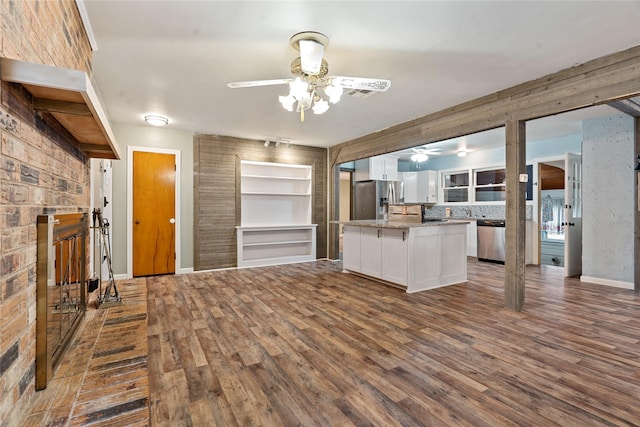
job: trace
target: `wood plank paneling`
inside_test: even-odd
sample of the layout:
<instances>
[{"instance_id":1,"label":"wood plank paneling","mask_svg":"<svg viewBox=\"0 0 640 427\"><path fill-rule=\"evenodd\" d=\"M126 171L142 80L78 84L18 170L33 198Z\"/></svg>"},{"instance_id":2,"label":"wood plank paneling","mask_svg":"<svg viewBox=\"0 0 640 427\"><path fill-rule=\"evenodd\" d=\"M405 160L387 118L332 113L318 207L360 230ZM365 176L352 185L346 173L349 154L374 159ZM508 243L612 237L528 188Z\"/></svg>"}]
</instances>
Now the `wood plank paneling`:
<instances>
[{"instance_id":1,"label":"wood plank paneling","mask_svg":"<svg viewBox=\"0 0 640 427\"><path fill-rule=\"evenodd\" d=\"M233 267L237 265L236 233L235 227L240 224L239 169L240 160L246 160L309 165L313 166L313 186L312 223L317 224L317 258L323 258L327 256L327 166L327 149L323 148L294 145L287 147L283 144L278 147L264 147L264 141L260 141L212 135L195 135L194 143L194 270L201 270Z\"/></svg>"}]
</instances>

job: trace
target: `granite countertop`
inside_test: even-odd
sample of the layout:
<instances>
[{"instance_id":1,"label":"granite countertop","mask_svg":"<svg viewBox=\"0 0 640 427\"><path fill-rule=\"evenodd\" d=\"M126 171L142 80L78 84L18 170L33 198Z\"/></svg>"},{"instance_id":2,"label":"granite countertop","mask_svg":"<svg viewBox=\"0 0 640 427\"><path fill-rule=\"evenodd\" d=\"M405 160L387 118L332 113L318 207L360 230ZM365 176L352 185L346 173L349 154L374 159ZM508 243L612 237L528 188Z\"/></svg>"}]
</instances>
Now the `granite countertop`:
<instances>
[{"instance_id":1,"label":"granite countertop","mask_svg":"<svg viewBox=\"0 0 640 427\"><path fill-rule=\"evenodd\" d=\"M456 219L455 221L442 220L430 221L424 223L395 221L377 220L364 220L342 221L339 222L339 224L365 227L384 228L404 229L413 228L437 226L457 225L470 223L469 222L461 219L460 220Z\"/></svg>"}]
</instances>

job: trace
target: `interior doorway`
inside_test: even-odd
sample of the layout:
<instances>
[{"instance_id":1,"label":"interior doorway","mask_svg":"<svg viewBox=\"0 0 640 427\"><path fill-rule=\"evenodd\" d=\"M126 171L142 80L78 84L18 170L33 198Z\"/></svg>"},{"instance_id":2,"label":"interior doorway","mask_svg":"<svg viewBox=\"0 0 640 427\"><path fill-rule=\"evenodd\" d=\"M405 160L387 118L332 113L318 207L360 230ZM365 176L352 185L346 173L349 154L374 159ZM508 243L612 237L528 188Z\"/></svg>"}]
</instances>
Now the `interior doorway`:
<instances>
[{"instance_id":1,"label":"interior doorway","mask_svg":"<svg viewBox=\"0 0 640 427\"><path fill-rule=\"evenodd\" d=\"M540 264L552 265L563 268L565 277L579 276L582 272L582 169L581 158L580 154L566 153L562 159L539 162L539 203L538 214L540 227L539 244Z\"/></svg>"},{"instance_id":2,"label":"interior doorway","mask_svg":"<svg viewBox=\"0 0 640 427\"><path fill-rule=\"evenodd\" d=\"M543 163L539 163L540 203L540 234L539 238L540 246L540 264L560 267L564 267L564 243L565 237L564 222L564 209L565 201L564 197L565 185L565 181L564 160L560 160Z\"/></svg>"},{"instance_id":3,"label":"interior doorway","mask_svg":"<svg viewBox=\"0 0 640 427\"><path fill-rule=\"evenodd\" d=\"M128 185L129 189L128 212L128 247L130 255L128 259L128 272L134 277L168 274L174 274L179 261L179 197L179 152L175 150L131 147L128 154Z\"/></svg>"}]
</instances>

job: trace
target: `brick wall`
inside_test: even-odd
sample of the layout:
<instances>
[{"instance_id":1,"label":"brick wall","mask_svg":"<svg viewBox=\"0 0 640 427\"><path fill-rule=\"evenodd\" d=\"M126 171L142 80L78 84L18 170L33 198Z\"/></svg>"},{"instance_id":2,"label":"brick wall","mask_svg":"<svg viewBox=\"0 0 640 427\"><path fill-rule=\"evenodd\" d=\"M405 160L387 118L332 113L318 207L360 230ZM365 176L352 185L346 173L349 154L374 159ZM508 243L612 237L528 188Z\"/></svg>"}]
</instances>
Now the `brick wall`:
<instances>
[{"instance_id":1,"label":"brick wall","mask_svg":"<svg viewBox=\"0 0 640 427\"><path fill-rule=\"evenodd\" d=\"M34 397L35 349L36 253L36 216L45 213L89 212L89 159L75 148L75 140L48 115L33 112L30 94L16 85L0 81L0 422L1 426L16 425ZM74 1L14 1L0 0L0 56L90 72L91 50Z\"/></svg>"}]
</instances>

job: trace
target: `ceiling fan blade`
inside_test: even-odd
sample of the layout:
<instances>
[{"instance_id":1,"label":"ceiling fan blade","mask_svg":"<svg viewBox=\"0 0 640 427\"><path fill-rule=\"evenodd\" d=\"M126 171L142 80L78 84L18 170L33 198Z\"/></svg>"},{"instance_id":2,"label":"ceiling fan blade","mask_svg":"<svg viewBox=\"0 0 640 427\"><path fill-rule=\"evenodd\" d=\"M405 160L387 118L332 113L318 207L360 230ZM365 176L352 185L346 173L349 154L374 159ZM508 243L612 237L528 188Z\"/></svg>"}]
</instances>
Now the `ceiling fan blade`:
<instances>
[{"instance_id":1,"label":"ceiling fan blade","mask_svg":"<svg viewBox=\"0 0 640 427\"><path fill-rule=\"evenodd\" d=\"M235 88L252 87L274 85L287 84L293 81L292 79L274 79L272 80L261 80L253 81L231 82L226 85L230 88Z\"/></svg>"},{"instance_id":2,"label":"ceiling fan blade","mask_svg":"<svg viewBox=\"0 0 640 427\"><path fill-rule=\"evenodd\" d=\"M391 81L383 79L363 78L355 77L334 76L327 78L332 80L333 84L341 86L345 88L364 90L378 91L382 92L388 90L391 85Z\"/></svg>"}]
</instances>

